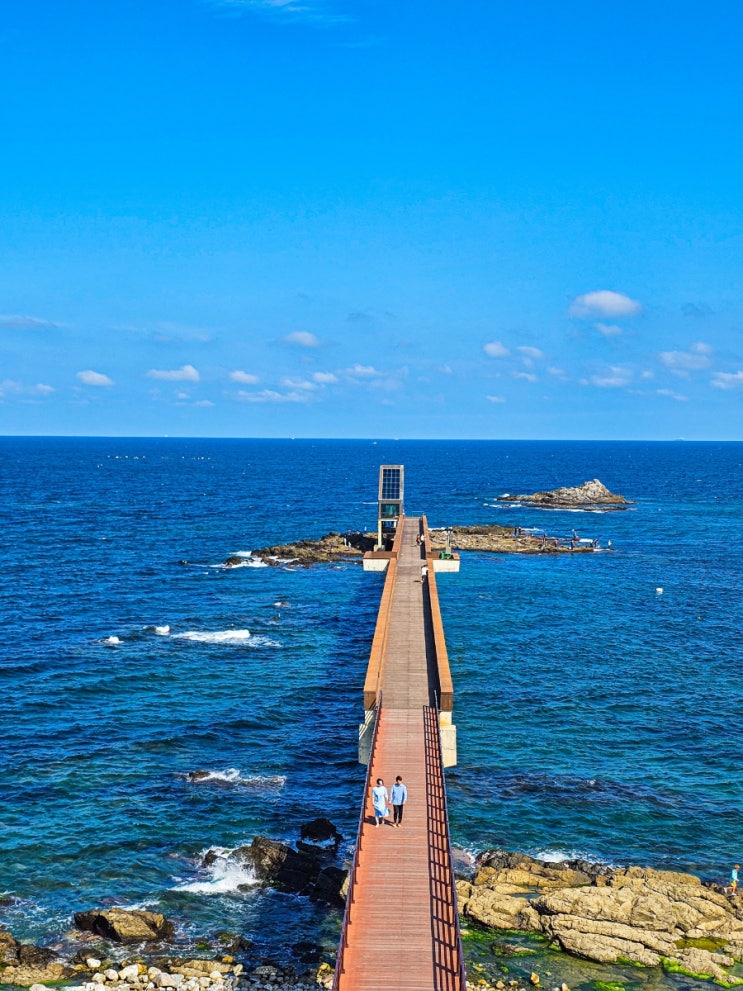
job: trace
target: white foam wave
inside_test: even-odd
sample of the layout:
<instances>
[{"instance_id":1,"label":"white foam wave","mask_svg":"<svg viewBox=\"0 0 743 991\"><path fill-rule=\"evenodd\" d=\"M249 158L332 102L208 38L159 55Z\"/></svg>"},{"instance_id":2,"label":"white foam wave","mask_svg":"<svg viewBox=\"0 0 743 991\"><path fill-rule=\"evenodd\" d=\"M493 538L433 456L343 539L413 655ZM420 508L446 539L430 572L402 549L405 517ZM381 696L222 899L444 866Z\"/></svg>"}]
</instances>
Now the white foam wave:
<instances>
[{"instance_id":1,"label":"white foam wave","mask_svg":"<svg viewBox=\"0 0 743 991\"><path fill-rule=\"evenodd\" d=\"M155 626L155 633L160 637L166 637L170 632L170 628L166 622L165 626Z\"/></svg>"},{"instance_id":2,"label":"white foam wave","mask_svg":"<svg viewBox=\"0 0 743 991\"><path fill-rule=\"evenodd\" d=\"M117 636L110 636L105 638L100 642L106 645L114 646L122 643L122 640Z\"/></svg>"},{"instance_id":3,"label":"white foam wave","mask_svg":"<svg viewBox=\"0 0 743 991\"><path fill-rule=\"evenodd\" d=\"M244 629L243 630L205 631L190 631L174 634L174 638L201 643L223 643L244 644L250 639L251 635L250 630Z\"/></svg>"},{"instance_id":4,"label":"white foam wave","mask_svg":"<svg viewBox=\"0 0 743 991\"><path fill-rule=\"evenodd\" d=\"M171 890L184 891L200 894L213 895L226 894L239 891L243 886L253 886L260 883L251 869L230 858L231 851L220 848L212 848L211 852L216 853L216 858L210 866L202 869L202 879L178 884Z\"/></svg>"},{"instance_id":5,"label":"white foam wave","mask_svg":"<svg viewBox=\"0 0 743 991\"><path fill-rule=\"evenodd\" d=\"M261 568L270 566L260 558L255 558L238 554L233 556L243 558L237 563L224 564L224 563L211 565L210 567L226 570L232 570L242 568Z\"/></svg>"},{"instance_id":6,"label":"white foam wave","mask_svg":"<svg viewBox=\"0 0 743 991\"><path fill-rule=\"evenodd\" d=\"M218 782L232 784L258 790L279 789L283 788L286 782L286 775L243 775L238 768L228 768L221 771L207 771L203 774L199 774L198 778L192 779L195 783L208 782Z\"/></svg>"},{"instance_id":7,"label":"white foam wave","mask_svg":"<svg viewBox=\"0 0 743 991\"><path fill-rule=\"evenodd\" d=\"M562 863L567 861L582 860L592 863L611 866L611 863L603 858L580 851L568 851L548 848L531 854L534 858L548 863Z\"/></svg>"}]
</instances>

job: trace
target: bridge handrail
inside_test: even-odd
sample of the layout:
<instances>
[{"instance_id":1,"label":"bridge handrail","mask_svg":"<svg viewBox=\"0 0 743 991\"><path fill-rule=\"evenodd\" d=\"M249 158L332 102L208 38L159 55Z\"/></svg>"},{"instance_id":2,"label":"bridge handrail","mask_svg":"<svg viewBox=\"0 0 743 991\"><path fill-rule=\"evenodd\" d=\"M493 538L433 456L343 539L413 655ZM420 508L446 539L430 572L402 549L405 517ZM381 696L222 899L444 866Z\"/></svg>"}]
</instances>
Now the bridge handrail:
<instances>
[{"instance_id":1,"label":"bridge handrail","mask_svg":"<svg viewBox=\"0 0 743 991\"><path fill-rule=\"evenodd\" d=\"M349 881L338 949L332 989L338 991L340 987L340 977L343 970L343 962L344 952L348 944L348 929L350 922L350 914L362 842L362 835L366 811L367 801L370 789L374 753L376 748L382 703L382 693L380 690L375 701L375 716L364 788L358 827L356 845L349 875Z\"/></svg>"},{"instance_id":2,"label":"bridge handrail","mask_svg":"<svg viewBox=\"0 0 743 991\"><path fill-rule=\"evenodd\" d=\"M446 856L449 877L448 894L453 917L452 925L454 937L453 941L458 959L456 969L447 974L446 967L435 985L443 991L466 991L467 984L458 907L458 899L453 865L454 863L449 826L447 793L440 734L440 713L437 696L433 706L426 707L426 716L433 731L437 761L437 783L440 789L441 815L437 824L439 833L444 840L444 852ZM432 870L431 875L432 885L437 884ZM451 983L447 978L452 977Z\"/></svg>"},{"instance_id":3,"label":"bridge handrail","mask_svg":"<svg viewBox=\"0 0 743 991\"><path fill-rule=\"evenodd\" d=\"M370 655L364 686L364 703L366 710L371 708L379 693L383 675L384 657L390 622L390 615L397 574L397 563L401 546L404 518L401 516L393 545L392 554L388 564Z\"/></svg>"},{"instance_id":4,"label":"bridge handrail","mask_svg":"<svg viewBox=\"0 0 743 991\"><path fill-rule=\"evenodd\" d=\"M424 540L428 578L427 582L429 595L438 684L437 691L439 702L436 706L450 713L453 709L453 700L454 692L453 683L444 633L436 581L435 577L429 530L426 515L420 519Z\"/></svg>"}]
</instances>

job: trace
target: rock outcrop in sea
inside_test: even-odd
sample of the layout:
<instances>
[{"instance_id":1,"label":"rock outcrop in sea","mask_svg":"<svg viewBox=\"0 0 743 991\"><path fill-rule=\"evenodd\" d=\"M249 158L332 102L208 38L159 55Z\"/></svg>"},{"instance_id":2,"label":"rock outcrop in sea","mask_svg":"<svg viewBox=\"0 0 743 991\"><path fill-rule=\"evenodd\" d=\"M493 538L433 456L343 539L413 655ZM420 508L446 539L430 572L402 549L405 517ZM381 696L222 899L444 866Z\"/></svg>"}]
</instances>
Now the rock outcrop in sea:
<instances>
[{"instance_id":1,"label":"rock outcrop in sea","mask_svg":"<svg viewBox=\"0 0 743 991\"><path fill-rule=\"evenodd\" d=\"M729 972L743 957L743 896L727 896L718 885L706 885L694 875L636 867L613 869L581 861L554 864L497 849L480 855L474 880L457 882L460 912L467 918L496 929L543 933L568 954L599 963L628 962L709 979L728 986L743 984L743 978Z\"/></svg>"},{"instance_id":2,"label":"rock outcrop in sea","mask_svg":"<svg viewBox=\"0 0 743 991\"><path fill-rule=\"evenodd\" d=\"M541 508L594 510L612 510L623 509L633 503L621 495L613 493L596 478L574 487L560 487L555 489L528 494L512 495L507 493L498 497L498 501L502 501L537 506Z\"/></svg>"}]
</instances>

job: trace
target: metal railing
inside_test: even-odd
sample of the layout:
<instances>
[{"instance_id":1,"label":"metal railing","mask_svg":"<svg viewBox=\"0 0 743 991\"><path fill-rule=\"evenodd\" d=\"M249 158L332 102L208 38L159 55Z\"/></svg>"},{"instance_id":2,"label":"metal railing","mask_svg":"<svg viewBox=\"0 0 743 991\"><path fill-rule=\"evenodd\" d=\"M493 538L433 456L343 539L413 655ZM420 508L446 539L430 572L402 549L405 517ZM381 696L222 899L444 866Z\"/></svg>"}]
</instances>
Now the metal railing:
<instances>
[{"instance_id":1,"label":"metal railing","mask_svg":"<svg viewBox=\"0 0 743 991\"><path fill-rule=\"evenodd\" d=\"M375 705L376 712L374 719L374 724L360 813L355 851L349 875L349 882L337 955L333 983L332 987L333 991L340 991L345 951L348 945L348 931L350 924L351 907L354 901L354 891L362 842L362 835L366 812L367 801L370 790L372 767L377 741L382 704L382 693L380 690Z\"/></svg>"},{"instance_id":2,"label":"metal railing","mask_svg":"<svg viewBox=\"0 0 743 991\"><path fill-rule=\"evenodd\" d=\"M466 991L466 976L461 937L451 841L448 823L448 811L440 733L438 705L423 707L425 747L429 870L431 901L431 920L434 949L434 986L437 991Z\"/></svg>"}]
</instances>

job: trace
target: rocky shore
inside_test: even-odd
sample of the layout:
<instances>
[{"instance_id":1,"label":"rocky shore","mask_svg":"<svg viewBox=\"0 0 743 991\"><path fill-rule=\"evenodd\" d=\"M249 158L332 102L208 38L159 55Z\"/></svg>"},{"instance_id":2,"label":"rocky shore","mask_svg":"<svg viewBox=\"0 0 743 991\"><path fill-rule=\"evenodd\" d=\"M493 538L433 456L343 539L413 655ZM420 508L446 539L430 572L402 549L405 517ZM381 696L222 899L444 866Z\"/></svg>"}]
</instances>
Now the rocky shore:
<instances>
[{"instance_id":1,"label":"rocky shore","mask_svg":"<svg viewBox=\"0 0 743 991\"><path fill-rule=\"evenodd\" d=\"M512 495L507 493L498 497L498 501L556 509L580 509L588 511L602 511L623 509L633 504L621 495L613 493L596 478L574 487L559 487L555 489L528 494Z\"/></svg>"},{"instance_id":2,"label":"rocky shore","mask_svg":"<svg viewBox=\"0 0 743 991\"><path fill-rule=\"evenodd\" d=\"M533 954L513 940L518 936L538 936L550 946L562 951L565 971L571 958L601 964L640 967L712 981L727 988L743 984L743 894L728 895L720 885L703 882L694 875L638 867L614 868L579 860L554 863L499 849L480 854L470 877L456 882L466 947L469 926L490 934L493 961ZM157 912L111 908L76 912L73 929L65 938L67 953L20 942L0 926L0 984L28 987L35 991L59 982L82 991L156 991L163 988L185 991L252 991L257 988L302 991L332 986L333 968L313 942L286 948L305 968L264 960L242 934L219 933L209 941L211 956L174 956L173 949L177 936L173 923ZM260 836L249 846L232 851L230 855L251 866L266 885L343 905L348 872L328 863L337 852L340 835L327 819L307 823L296 849ZM543 985L551 991L571 991L565 981L555 983L553 973L560 966L552 955L550 969L540 976L537 960L516 981L511 966L499 965L507 980L487 979L480 964L468 962L469 987L502 991L530 991Z\"/></svg>"},{"instance_id":3,"label":"rocky shore","mask_svg":"<svg viewBox=\"0 0 743 991\"><path fill-rule=\"evenodd\" d=\"M494 929L541 934L566 953L584 960L605 964L627 963L711 980L728 987L743 984L743 977L734 972L743 960L743 895L728 896L719 885L702 883L695 875L633 867L616 869L580 861L551 863L497 849L481 854L472 880L458 881L459 908L464 918Z\"/></svg>"}]
</instances>

